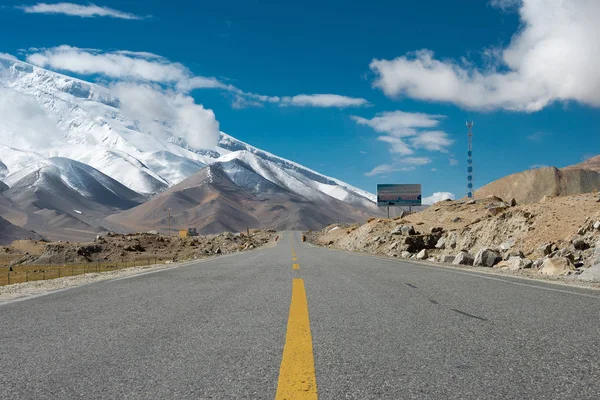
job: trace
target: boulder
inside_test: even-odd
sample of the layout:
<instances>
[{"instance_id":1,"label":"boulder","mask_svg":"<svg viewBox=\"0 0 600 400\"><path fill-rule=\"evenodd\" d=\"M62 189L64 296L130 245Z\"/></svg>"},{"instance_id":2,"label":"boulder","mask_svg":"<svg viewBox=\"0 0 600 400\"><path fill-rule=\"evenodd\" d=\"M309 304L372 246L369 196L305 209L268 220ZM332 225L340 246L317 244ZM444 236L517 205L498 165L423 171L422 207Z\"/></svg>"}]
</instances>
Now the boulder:
<instances>
[{"instance_id":1,"label":"boulder","mask_svg":"<svg viewBox=\"0 0 600 400\"><path fill-rule=\"evenodd\" d=\"M476 255L474 261L474 266L492 267L503 259L498 251L487 248L482 248Z\"/></svg>"},{"instance_id":2,"label":"boulder","mask_svg":"<svg viewBox=\"0 0 600 400\"><path fill-rule=\"evenodd\" d=\"M544 243L538 248L543 255L549 255L553 250L553 243Z\"/></svg>"},{"instance_id":3,"label":"boulder","mask_svg":"<svg viewBox=\"0 0 600 400\"><path fill-rule=\"evenodd\" d=\"M416 258L420 260L424 260L428 258L428 253L426 249L422 249L417 255Z\"/></svg>"},{"instance_id":4,"label":"boulder","mask_svg":"<svg viewBox=\"0 0 600 400\"><path fill-rule=\"evenodd\" d=\"M497 205L490 207L487 210L487 214L492 217L500 214L505 211L508 207L508 206L503 204L502 206Z\"/></svg>"},{"instance_id":5,"label":"boulder","mask_svg":"<svg viewBox=\"0 0 600 400\"><path fill-rule=\"evenodd\" d=\"M446 245L446 241L447 241L446 237L441 237L437 242L435 246L436 249L445 249Z\"/></svg>"},{"instance_id":6,"label":"boulder","mask_svg":"<svg viewBox=\"0 0 600 400\"><path fill-rule=\"evenodd\" d=\"M389 247L390 252L391 251L396 249L398 245L398 242L396 242L392 243Z\"/></svg>"},{"instance_id":7,"label":"boulder","mask_svg":"<svg viewBox=\"0 0 600 400\"><path fill-rule=\"evenodd\" d=\"M402 227L400 226L396 226L390 233L393 235L401 235L402 233Z\"/></svg>"},{"instance_id":8,"label":"boulder","mask_svg":"<svg viewBox=\"0 0 600 400\"><path fill-rule=\"evenodd\" d=\"M434 249L436 244L439 240L439 234L418 235L406 236L402 242L404 249L412 253L417 253L423 249Z\"/></svg>"},{"instance_id":9,"label":"boulder","mask_svg":"<svg viewBox=\"0 0 600 400\"><path fill-rule=\"evenodd\" d=\"M511 249L515 244L515 239L513 238L511 238L500 244L499 249L503 251L505 251Z\"/></svg>"},{"instance_id":10,"label":"boulder","mask_svg":"<svg viewBox=\"0 0 600 400\"><path fill-rule=\"evenodd\" d=\"M578 277L578 279L586 281L599 282L600 282L600 264L596 264L584 270L583 271Z\"/></svg>"},{"instance_id":11,"label":"boulder","mask_svg":"<svg viewBox=\"0 0 600 400\"><path fill-rule=\"evenodd\" d=\"M511 198L510 202L509 203L511 207L515 207L517 204L517 202L515 198Z\"/></svg>"},{"instance_id":12,"label":"boulder","mask_svg":"<svg viewBox=\"0 0 600 400\"><path fill-rule=\"evenodd\" d=\"M404 258L409 258L413 255L411 253L407 251L403 251L401 254L401 257Z\"/></svg>"},{"instance_id":13,"label":"boulder","mask_svg":"<svg viewBox=\"0 0 600 400\"><path fill-rule=\"evenodd\" d=\"M443 263L448 263L450 264L454 262L455 258L454 256L450 255L443 255L445 256L441 256L440 261Z\"/></svg>"},{"instance_id":14,"label":"boulder","mask_svg":"<svg viewBox=\"0 0 600 400\"><path fill-rule=\"evenodd\" d=\"M507 251L503 258L504 260L508 260L509 258L514 257L524 258L525 256L522 251L516 250Z\"/></svg>"},{"instance_id":15,"label":"boulder","mask_svg":"<svg viewBox=\"0 0 600 400\"><path fill-rule=\"evenodd\" d=\"M457 255L452 263L452 264L457 265L473 265L474 261L474 258L470 253L462 251L464 252L461 252Z\"/></svg>"},{"instance_id":16,"label":"boulder","mask_svg":"<svg viewBox=\"0 0 600 400\"><path fill-rule=\"evenodd\" d=\"M444 230L444 228L440 227L432 227L430 230L430 231L432 234L435 233L442 233Z\"/></svg>"},{"instance_id":17,"label":"boulder","mask_svg":"<svg viewBox=\"0 0 600 400\"><path fill-rule=\"evenodd\" d=\"M531 268L533 262L529 259L518 256L514 256L506 260L502 261L495 266L495 268L504 269L512 271L516 271L527 268Z\"/></svg>"},{"instance_id":18,"label":"boulder","mask_svg":"<svg viewBox=\"0 0 600 400\"><path fill-rule=\"evenodd\" d=\"M476 204L476 200L471 200L466 203L468 205L472 205Z\"/></svg>"},{"instance_id":19,"label":"boulder","mask_svg":"<svg viewBox=\"0 0 600 400\"><path fill-rule=\"evenodd\" d=\"M513 271L517 271L524 268L523 260L519 257L510 257L508 260L502 261L495 266L495 268L496 268Z\"/></svg>"},{"instance_id":20,"label":"boulder","mask_svg":"<svg viewBox=\"0 0 600 400\"><path fill-rule=\"evenodd\" d=\"M460 222L461 220L461 218L457 216L458 217L453 218L451 221L451 222L456 223Z\"/></svg>"},{"instance_id":21,"label":"boulder","mask_svg":"<svg viewBox=\"0 0 600 400\"><path fill-rule=\"evenodd\" d=\"M542 266L545 260L544 258L540 258L533 261L532 266L532 268L536 269L540 269Z\"/></svg>"},{"instance_id":22,"label":"boulder","mask_svg":"<svg viewBox=\"0 0 600 400\"><path fill-rule=\"evenodd\" d=\"M414 227L410 225L406 225L401 227L401 233L406 236L413 235L416 233Z\"/></svg>"},{"instance_id":23,"label":"boulder","mask_svg":"<svg viewBox=\"0 0 600 400\"><path fill-rule=\"evenodd\" d=\"M593 225L593 228L596 230L600 230L600 221L596 221Z\"/></svg>"},{"instance_id":24,"label":"boulder","mask_svg":"<svg viewBox=\"0 0 600 400\"><path fill-rule=\"evenodd\" d=\"M585 250L589 248L590 247L588 243L582 238L578 238L574 240L573 239L572 245L573 243L574 248L578 250Z\"/></svg>"},{"instance_id":25,"label":"boulder","mask_svg":"<svg viewBox=\"0 0 600 400\"><path fill-rule=\"evenodd\" d=\"M568 258L573 264L575 261L575 257L573 253L569 250L565 248L559 250L552 256L557 256L564 257Z\"/></svg>"},{"instance_id":26,"label":"boulder","mask_svg":"<svg viewBox=\"0 0 600 400\"><path fill-rule=\"evenodd\" d=\"M543 263L540 272L541 275L556 276L565 276L575 270L575 268L568 258L564 257L555 257L553 258L546 258Z\"/></svg>"}]
</instances>

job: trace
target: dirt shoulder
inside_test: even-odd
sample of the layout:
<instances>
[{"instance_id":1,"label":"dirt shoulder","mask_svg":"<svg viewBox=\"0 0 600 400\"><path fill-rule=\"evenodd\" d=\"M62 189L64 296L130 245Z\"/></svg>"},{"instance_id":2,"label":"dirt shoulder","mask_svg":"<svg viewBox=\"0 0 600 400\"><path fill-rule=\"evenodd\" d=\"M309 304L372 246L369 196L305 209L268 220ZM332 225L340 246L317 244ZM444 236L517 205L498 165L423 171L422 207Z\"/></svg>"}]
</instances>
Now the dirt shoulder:
<instances>
[{"instance_id":1,"label":"dirt shoulder","mask_svg":"<svg viewBox=\"0 0 600 400\"><path fill-rule=\"evenodd\" d=\"M175 268L193 263L209 261L224 255L267 248L275 246L280 237L276 232L255 230L250 232L250 236L228 233L191 238L171 238L145 234L133 235L108 235L97 239L92 243L47 243L36 241L18 241L7 247L0 248L2 252L13 256L7 264L13 264L11 274L18 274L19 269L28 270L34 269L53 270L60 267L59 259L69 262L76 262L81 266L84 261L94 266L94 260L108 258L115 253L114 258L121 258L125 247L141 245L132 257L137 256L140 261L147 259L162 259L161 263L119 269L97 273L88 273L51 279L26 282L0 286L0 304L101 281L117 279ZM80 249L98 245L95 257L82 257ZM45 263L53 256L56 264L50 265ZM9 266L2 267L8 274ZM145 251L138 251L143 247Z\"/></svg>"}]
</instances>

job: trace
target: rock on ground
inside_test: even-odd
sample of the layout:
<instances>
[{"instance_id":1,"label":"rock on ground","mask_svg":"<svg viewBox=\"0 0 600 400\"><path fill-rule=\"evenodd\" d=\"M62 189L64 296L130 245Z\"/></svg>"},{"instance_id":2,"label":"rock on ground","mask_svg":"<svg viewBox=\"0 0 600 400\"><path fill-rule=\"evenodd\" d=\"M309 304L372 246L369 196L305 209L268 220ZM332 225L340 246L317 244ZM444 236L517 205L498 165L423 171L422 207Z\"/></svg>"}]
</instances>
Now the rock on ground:
<instances>
[{"instance_id":1,"label":"rock on ground","mask_svg":"<svg viewBox=\"0 0 600 400\"><path fill-rule=\"evenodd\" d=\"M470 253L466 252L460 252L455 258L453 262L453 264L458 265L473 265L474 261L474 258Z\"/></svg>"},{"instance_id":2,"label":"rock on ground","mask_svg":"<svg viewBox=\"0 0 600 400\"><path fill-rule=\"evenodd\" d=\"M597 264L584 270L578 277L578 279L586 281L599 282L600 282L600 264Z\"/></svg>"},{"instance_id":3,"label":"rock on ground","mask_svg":"<svg viewBox=\"0 0 600 400\"><path fill-rule=\"evenodd\" d=\"M476 254L473 265L475 266L492 267L496 264L502 260L502 258L499 252L488 248L482 249Z\"/></svg>"},{"instance_id":4,"label":"rock on ground","mask_svg":"<svg viewBox=\"0 0 600 400\"><path fill-rule=\"evenodd\" d=\"M558 276L565 276L574 271L575 269L573 265L570 260L565 257L557 257L553 258L547 258L542 265L540 272L541 275Z\"/></svg>"}]
</instances>

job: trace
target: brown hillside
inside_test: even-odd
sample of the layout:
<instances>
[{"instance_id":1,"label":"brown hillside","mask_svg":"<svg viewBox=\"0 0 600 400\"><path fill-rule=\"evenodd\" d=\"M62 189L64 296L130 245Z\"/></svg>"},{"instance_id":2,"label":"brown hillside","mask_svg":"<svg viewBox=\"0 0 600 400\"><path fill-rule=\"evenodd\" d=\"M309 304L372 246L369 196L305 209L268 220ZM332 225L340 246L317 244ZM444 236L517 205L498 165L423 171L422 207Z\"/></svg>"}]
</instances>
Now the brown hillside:
<instances>
[{"instance_id":1,"label":"brown hillside","mask_svg":"<svg viewBox=\"0 0 600 400\"><path fill-rule=\"evenodd\" d=\"M540 201L545 196L567 196L593 192L600 189L600 155L582 163L561 169L552 167L533 169L510 175L490 183L475 192L475 198L481 199L491 195L507 199L515 198L518 203L531 203Z\"/></svg>"}]
</instances>

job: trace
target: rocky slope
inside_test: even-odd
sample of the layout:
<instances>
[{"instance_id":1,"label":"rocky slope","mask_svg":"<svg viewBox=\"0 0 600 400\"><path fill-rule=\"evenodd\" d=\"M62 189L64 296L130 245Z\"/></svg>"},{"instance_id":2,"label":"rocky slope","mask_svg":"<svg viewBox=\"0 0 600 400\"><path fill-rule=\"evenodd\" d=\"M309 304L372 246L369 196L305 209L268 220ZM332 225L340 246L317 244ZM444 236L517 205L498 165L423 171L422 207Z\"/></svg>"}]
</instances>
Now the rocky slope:
<instances>
[{"instance_id":1,"label":"rocky slope","mask_svg":"<svg viewBox=\"0 0 600 400\"><path fill-rule=\"evenodd\" d=\"M314 190L299 180L294 180L292 176L273 175L273 166L270 162L259 159L251 154L245 154L214 163L202 169L196 174L139 206L107 218L103 224L117 228L134 227L138 230L152 229L155 222L155 214L158 210L157 227L164 229L169 224L165 210L171 209L171 225L174 230L195 227L204 234L228 231L244 231L248 228L264 228L280 230L318 229L334 221L349 222L364 220L380 212L358 199L353 205Z\"/></svg>"},{"instance_id":2,"label":"rocky slope","mask_svg":"<svg viewBox=\"0 0 600 400\"><path fill-rule=\"evenodd\" d=\"M514 271L531 275L578 276L582 279L600 279L600 200L594 193L581 195L545 198L541 202L521 205L511 204L494 197L471 201L446 201L437 203L423 212L408 215L391 220L385 219L373 219L363 225L343 226L330 226L319 232L307 233L308 238L316 244L354 251L361 251L392 256L483 267L493 267L499 270Z\"/></svg>"},{"instance_id":3,"label":"rocky slope","mask_svg":"<svg viewBox=\"0 0 600 400\"><path fill-rule=\"evenodd\" d=\"M134 234L126 235L111 233L99 236L91 242L78 243L60 242L51 242L35 240L20 240L4 247L0 247L0 254L10 254L10 261L6 263L13 267L31 265L50 265L119 262L130 262L137 259L140 263L171 262L198 259L214 255L225 254L254 249L269 243L275 243L278 238L277 232L271 231L251 230L250 235L227 233L212 235L183 238L151 234Z\"/></svg>"},{"instance_id":4,"label":"rocky slope","mask_svg":"<svg viewBox=\"0 0 600 400\"><path fill-rule=\"evenodd\" d=\"M0 218L0 245L5 245L22 238L40 239L43 237L35 232L29 231L17 226L13 225L8 221L1 217Z\"/></svg>"},{"instance_id":5,"label":"rocky slope","mask_svg":"<svg viewBox=\"0 0 600 400\"><path fill-rule=\"evenodd\" d=\"M475 198L482 199L492 195L507 198L514 198L520 203L531 203L539 201L545 196L568 196L600 190L600 155L580 164L560 169L552 167L533 169L510 175L490 183L475 192Z\"/></svg>"}]
</instances>

